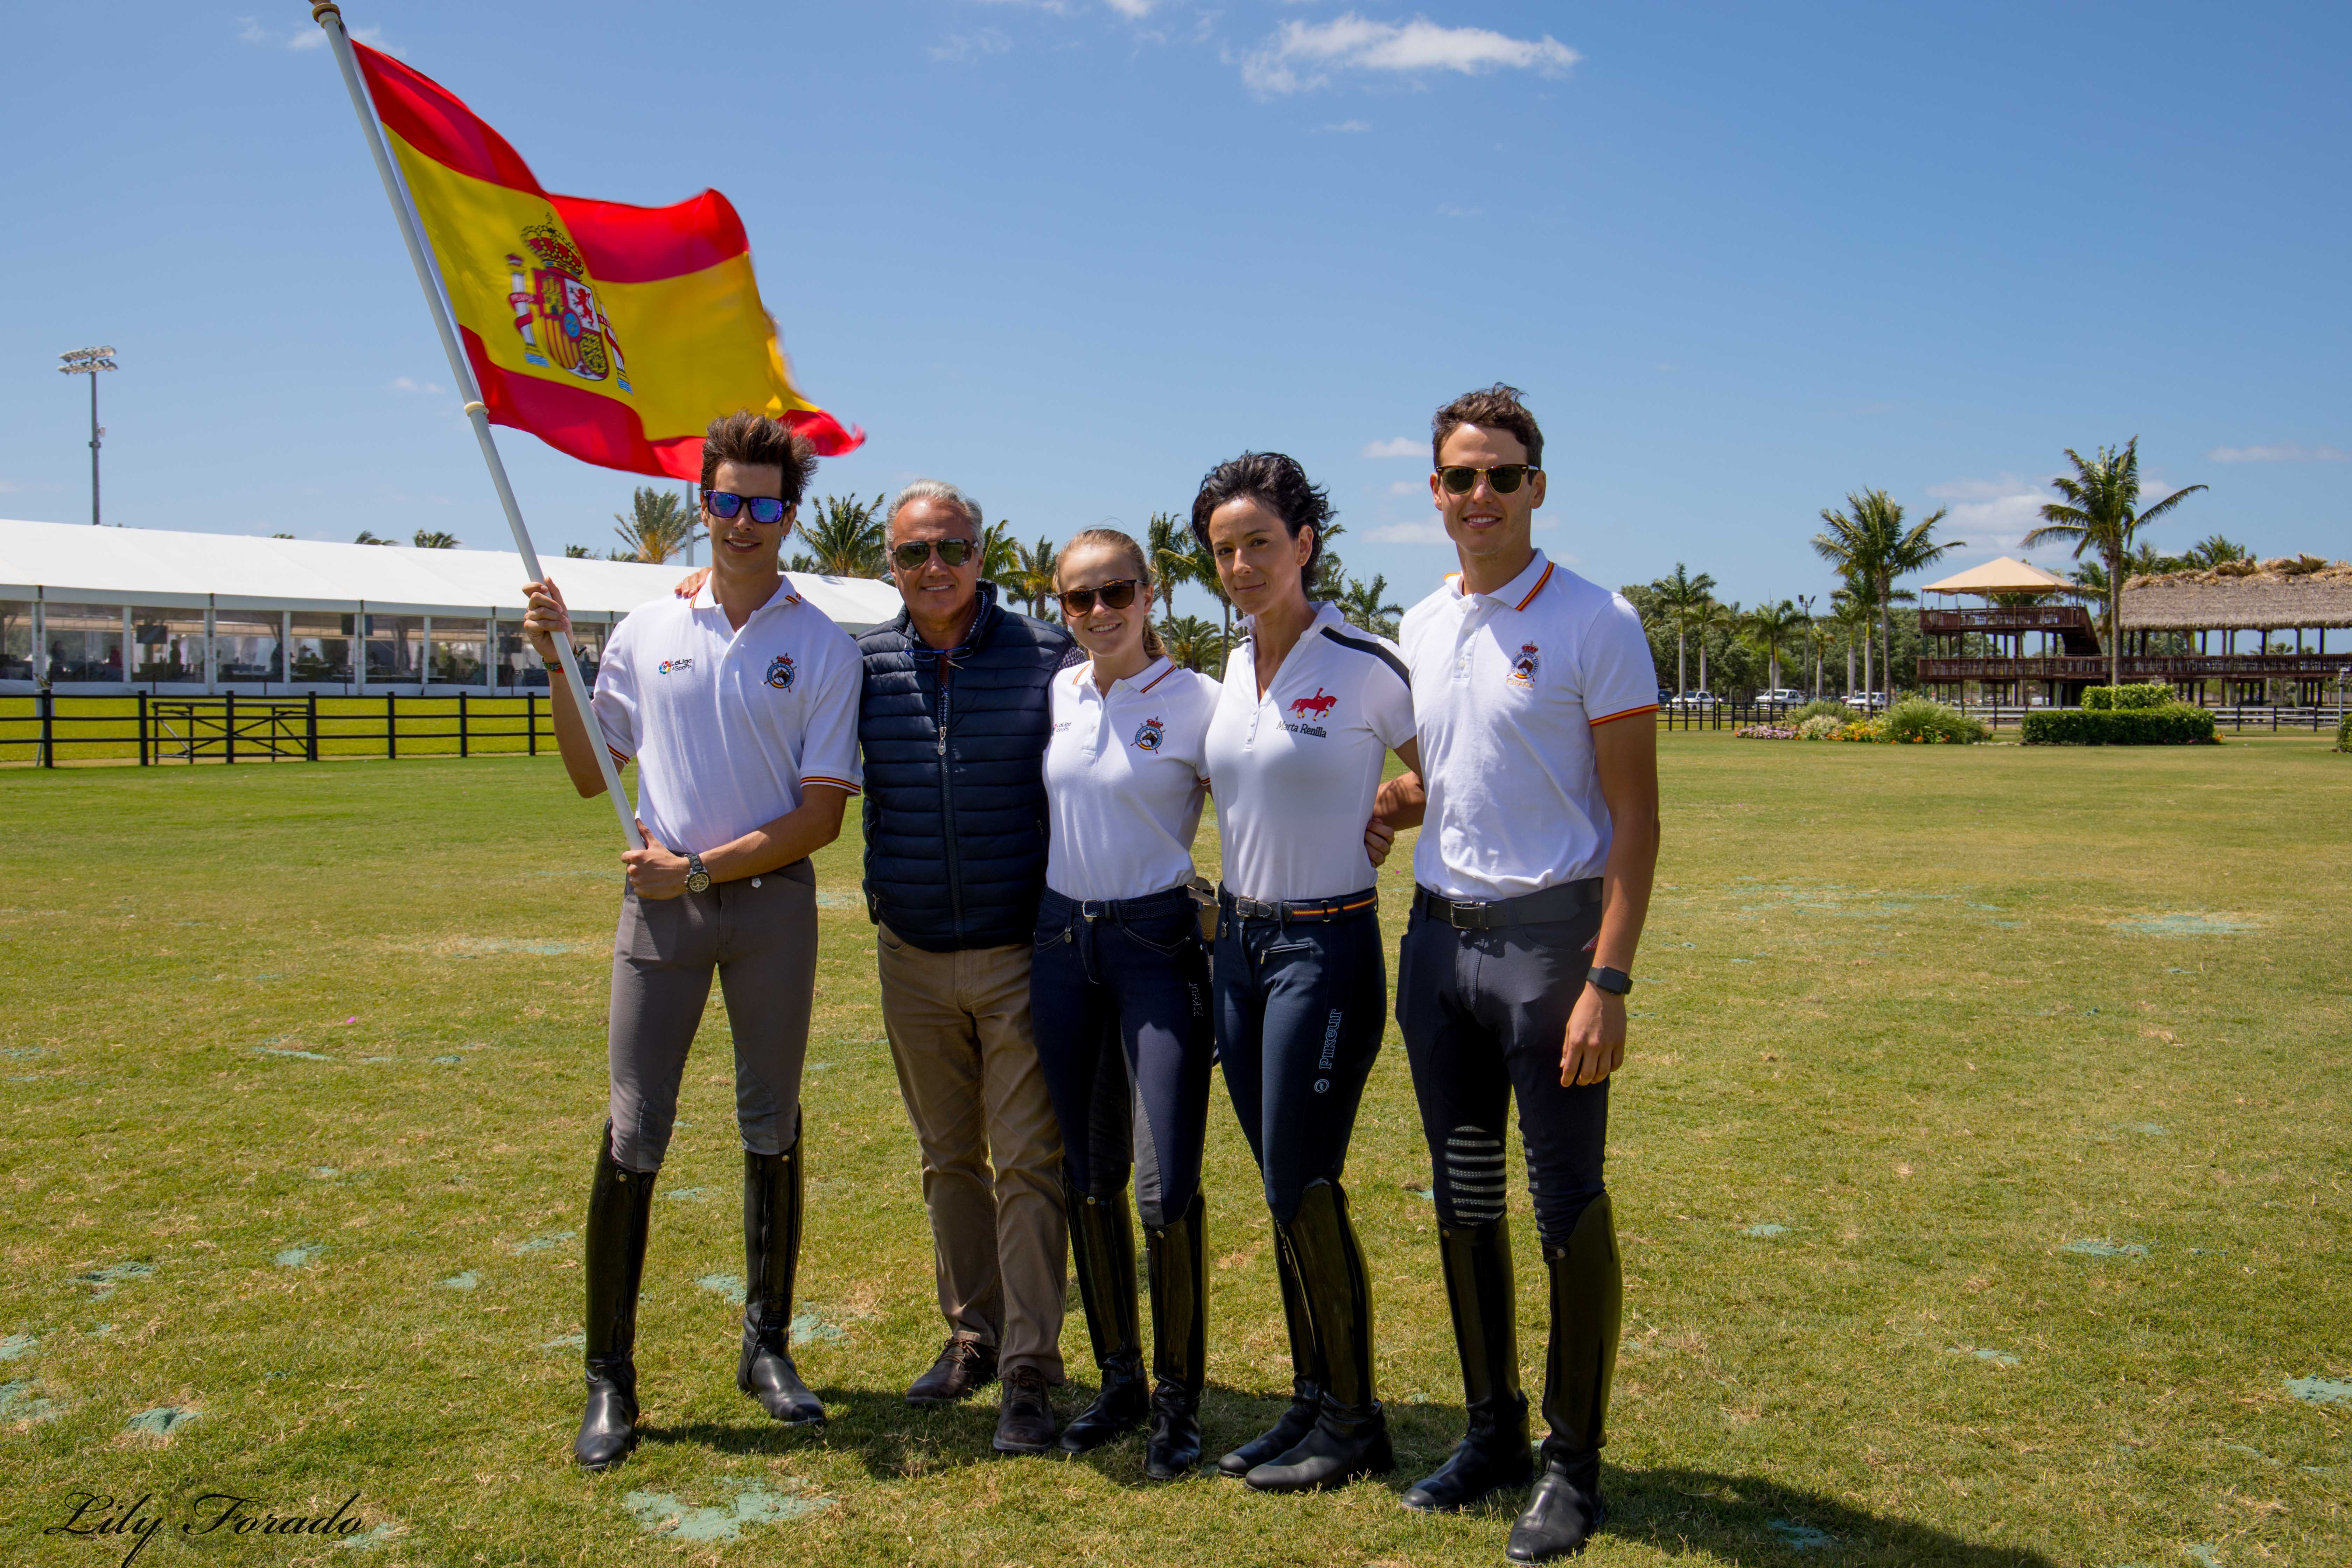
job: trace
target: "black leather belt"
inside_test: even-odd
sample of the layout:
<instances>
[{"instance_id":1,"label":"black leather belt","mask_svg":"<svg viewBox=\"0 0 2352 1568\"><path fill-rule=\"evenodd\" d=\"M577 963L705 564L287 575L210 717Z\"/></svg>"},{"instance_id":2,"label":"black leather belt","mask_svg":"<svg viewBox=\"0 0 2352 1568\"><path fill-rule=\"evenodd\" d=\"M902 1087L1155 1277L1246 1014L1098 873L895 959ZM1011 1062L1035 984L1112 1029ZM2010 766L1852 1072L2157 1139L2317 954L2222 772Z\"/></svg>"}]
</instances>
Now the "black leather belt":
<instances>
[{"instance_id":1,"label":"black leather belt","mask_svg":"<svg viewBox=\"0 0 2352 1568\"><path fill-rule=\"evenodd\" d=\"M1494 900L1457 900L1445 899L1417 884L1413 905L1428 918L1460 930L1483 931L1570 919L1602 901L1603 879L1596 877L1556 885L1517 898Z\"/></svg>"},{"instance_id":2,"label":"black leather belt","mask_svg":"<svg viewBox=\"0 0 2352 1568\"><path fill-rule=\"evenodd\" d=\"M1220 907L1238 919L1286 922L1326 922L1377 907L1377 889L1370 889L1346 898L1265 902L1236 896L1220 887L1219 892Z\"/></svg>"}]
</instances>

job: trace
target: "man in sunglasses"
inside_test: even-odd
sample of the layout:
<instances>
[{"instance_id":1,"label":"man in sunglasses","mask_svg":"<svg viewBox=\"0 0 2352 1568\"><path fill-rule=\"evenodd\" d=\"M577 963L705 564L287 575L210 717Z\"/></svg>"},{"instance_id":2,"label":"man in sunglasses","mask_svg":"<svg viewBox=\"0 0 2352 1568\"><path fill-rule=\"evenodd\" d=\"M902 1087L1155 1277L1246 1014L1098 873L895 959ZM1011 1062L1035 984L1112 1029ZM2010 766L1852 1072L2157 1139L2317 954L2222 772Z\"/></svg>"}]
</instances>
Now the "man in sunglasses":
<instances>
[{"instance_id":1,"label":"man in sunglasses","mask_svg":"<svg viewBox=\"0 0 2352 1568\"><path fill-rule=\"evenodd\" d=\"M711 423L703 444L702 485L714 566L691 599L662 598L634 610L614 632L597 674L593 709L617 761L638 763L637 816L646 847L622 854L626 880L613 964L608 1026L610 1097L585 1226L587 1406L573 1447L579 1464L602 1470L628 1455L638 1409L633 1333L655 1182L671 1136L683 1070L715 974L723 989L735 1054L737 1111L742 1149L747 1288L737 1381L773 1419L796 1426L823 1421L825 1409L799 1376L788 1345L803 1196L800 1093L818 946L814 853L837 837L847 800L861 790L856 728L861 667L848 634L791 590L777 558L816 459L808 444L776 421L740 412ZM547 582L530 584L525 630L548 668L556 734L569 777L583 797L604 791L589 733L558 662L554 638L572 635L561 593Z\"/></svg>"},{"instance_id":2,"label":"man in sunglasses","mask_svg":"<svg viewBox=\"0 0 2352 1568\"><path fill-rule=\"evenodd\" d=\"M1454 398L1433 417L1432 492L1462 571L1406 615L1400 639L1411 673L1421 768L1384 785L1376 811L1389 827L1423 825L1414 857L1415 895L1399 960L1398 1010L1433 1165L1443 1270L1465 1384L1469 1432L1446 1463L1404 1495L1407 1508L1450 1512L1502 1488L1537 1484L1507 1542L1510 1560L1538 1563L1580 1550L1603 1519L1598 1458L1620 1327L1621 1270L1611 1203L1601 1181L1610 1076L1623 1059L1630 974L1649 899L1658 842L1654 667L1638 616L1626 600L1550 562L1531 544L1532 515L1545 500L1541 431L1515 389L1499 384ZM1536 1477L1517 1360L1513 1272L1506 1215L1504 1138L1516 1098L1551 1312L1541 1409L1549 1428Z\"/></svg>"},{"instance_id":3,"label":"man in sunglasses","mask_svg":"<svg viewBox=\"0 0 2352 1568\"><path fill-rule=\"evenodd\" d=\"M938 1297L950 1335L936 1362L906 1392L910 1405L950 1404L1002 1373L1003 1384L994 1447L1004 1453L1044 1453L1057 1436L1047 1389L1064 1379L1058 1342L1065 1310L1066 1237L1059 1131L1032 1034L1029 985L1034 931L1047 863L1043 759L1051 731L1050 679L1076 652L1064 630L1005 610L982 574L982 521L979 505L950 484L918 479L893 499L885 537L905 613L858 638L865 670L858 731L866 757L866 892L877 931L884 1018L905 1103L920 1145L924 1196L935 1238Z\"/></svg>"}]
</instances>

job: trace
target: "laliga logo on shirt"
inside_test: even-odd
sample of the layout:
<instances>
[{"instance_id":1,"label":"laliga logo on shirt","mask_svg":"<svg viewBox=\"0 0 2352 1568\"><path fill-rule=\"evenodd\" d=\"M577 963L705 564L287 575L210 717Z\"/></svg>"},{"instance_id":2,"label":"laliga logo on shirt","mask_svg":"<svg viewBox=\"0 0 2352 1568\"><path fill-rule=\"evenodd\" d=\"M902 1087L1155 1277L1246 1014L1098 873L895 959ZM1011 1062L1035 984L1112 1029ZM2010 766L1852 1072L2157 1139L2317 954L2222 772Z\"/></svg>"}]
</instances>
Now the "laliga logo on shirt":
<instances>
[{"instance_id":1,"label":"laliga logo on shirt","mask_svg":"<svg viewBox=\"0 0 2352 1568\"><path fill-rule=\"evenodd\" d=\"M793 659L788 655L778 655L767 668L765 679L767 684L777 690L791 690L796 678L796 669Z\"/></svg>"},{"instance_id":2,"label":"laliga logo on shirt","mask_svg":"<svg viewBox=\"0 0 2352 1568\"><path fill-rule=\"evenodd\" d=\"M1532 641L1522 646L1507 677L1507 682L1525 688L1532 688L1538 667L1538 646Z\"/></svg>"},{"instance_id":3,"label":"laliga logo on shirt","mask_svg":"<svg viewBox=\"0 0 2352 1568\"><path fill-rule=\"evenodd\" d=\"M1149 752L1158 751L1163 742L1164 721L1157 717L1146 721L1133 737L1132 743L1138 748Z\"/></svg>"},{"instance_id":4,"label":"laliga logo on shirt","mask_svg":"<svg viewBox=\"0 0 2352 1568\"><path fill-rule=\"evenodd\" d=\"M662 661L657 668L658 673L665 675L674 672L682 673L692 670L693 661L690 657Z\"/></svg>"}]
</instances>

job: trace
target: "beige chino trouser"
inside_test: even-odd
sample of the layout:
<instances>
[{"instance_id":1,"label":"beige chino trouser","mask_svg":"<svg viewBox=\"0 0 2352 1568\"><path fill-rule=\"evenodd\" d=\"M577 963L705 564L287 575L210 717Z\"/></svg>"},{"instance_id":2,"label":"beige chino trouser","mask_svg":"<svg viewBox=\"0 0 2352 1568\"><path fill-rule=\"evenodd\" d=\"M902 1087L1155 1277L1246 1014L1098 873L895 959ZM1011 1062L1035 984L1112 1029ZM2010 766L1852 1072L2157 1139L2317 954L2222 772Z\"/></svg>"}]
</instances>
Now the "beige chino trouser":
<instances>
[{"instance_id":1,"label":"beige chino trouser","mask_svg":"<svg viewBox=\"0 0 2352 1568\"><path fill-rule=\"evenodd\" d=\"M1031 943L936 953L917 948L879 925L877 944L884 1019L901 1091L920 1147L924 1197L934 1238L939 1304L951 1332L996 1349L1001 1371L1033 1368L1052 1384L1064 1380L1059 1341L1066 1302L1066 1220L1061 1177L1062 1141L1034 1041L1030 1014Z\"/></svg>"}]
</instances>

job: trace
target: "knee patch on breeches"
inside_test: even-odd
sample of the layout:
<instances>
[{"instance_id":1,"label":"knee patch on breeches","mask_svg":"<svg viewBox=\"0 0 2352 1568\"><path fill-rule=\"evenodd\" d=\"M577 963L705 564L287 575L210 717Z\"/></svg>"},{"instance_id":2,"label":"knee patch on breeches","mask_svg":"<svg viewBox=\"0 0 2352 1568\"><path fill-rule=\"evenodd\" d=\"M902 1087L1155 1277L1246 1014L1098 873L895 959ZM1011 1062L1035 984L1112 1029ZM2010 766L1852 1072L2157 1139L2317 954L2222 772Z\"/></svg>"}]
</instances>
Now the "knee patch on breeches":
<instances>
[{"instance_id":1,"label":"knee patch on breeches","mask_svg":"<svg viewBox=\"0 0 2352 1568\"><path fill-rule=\"evenodd\" d=\"M1434 1196L1440 1217L1444 1223L1469 1226L1482 1225L1502 1216L1506 1206L1506 1180L1503 1137L1466 1123L1449 1131L1439 1151L1434 1172Z\"/></svg>"}]
</instances>

